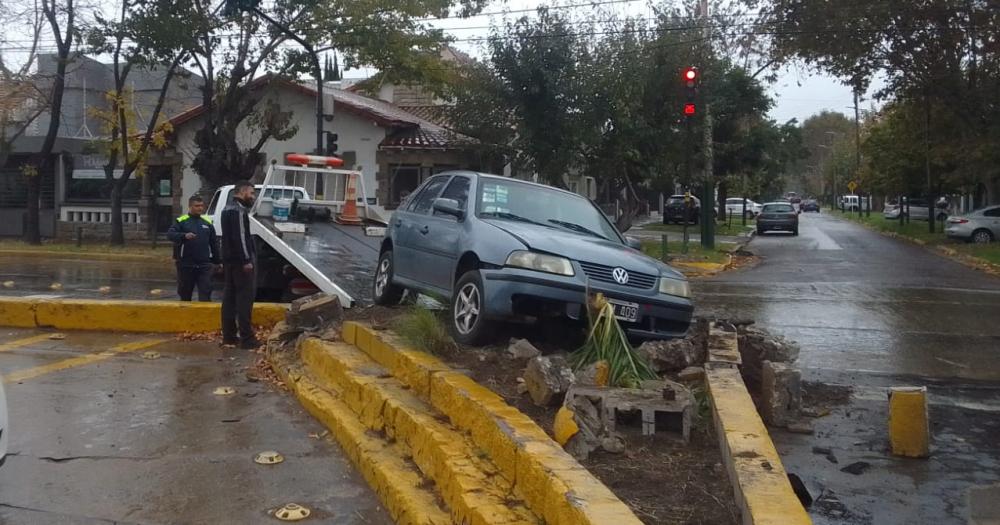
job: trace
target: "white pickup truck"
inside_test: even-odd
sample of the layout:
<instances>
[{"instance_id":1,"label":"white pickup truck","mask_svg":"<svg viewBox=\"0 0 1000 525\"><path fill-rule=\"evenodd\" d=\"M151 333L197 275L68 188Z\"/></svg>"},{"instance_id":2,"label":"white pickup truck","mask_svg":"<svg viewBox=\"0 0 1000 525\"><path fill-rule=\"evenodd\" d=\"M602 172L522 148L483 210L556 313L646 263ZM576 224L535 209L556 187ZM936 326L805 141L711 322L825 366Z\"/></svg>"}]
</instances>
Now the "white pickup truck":
<instances>
[{"instance_id":1,"label":"white pickup truck","mask_svg":"<svg viewBox=\"0 0 1000 525\"><path fill-rule=\"evenodd\" d=\"M361 172L316 166L279 165L274 162L269 168L262 184L256 185L257 199L250 215L250 228L258 249L258 300L284 302L320 291L339 297L342 305L348 308L355 305L359 297L366 297L386 222L366 199ZM235 187L229 184L218 189L211 199L207 212L221 238L221 214ZM289 221L274 221L272 215L273 205L280 200L293 201ZM349 198L353 201L360 224L341 224L337 218L355 213L348 205Z\"/></svg>"}]
</instances>

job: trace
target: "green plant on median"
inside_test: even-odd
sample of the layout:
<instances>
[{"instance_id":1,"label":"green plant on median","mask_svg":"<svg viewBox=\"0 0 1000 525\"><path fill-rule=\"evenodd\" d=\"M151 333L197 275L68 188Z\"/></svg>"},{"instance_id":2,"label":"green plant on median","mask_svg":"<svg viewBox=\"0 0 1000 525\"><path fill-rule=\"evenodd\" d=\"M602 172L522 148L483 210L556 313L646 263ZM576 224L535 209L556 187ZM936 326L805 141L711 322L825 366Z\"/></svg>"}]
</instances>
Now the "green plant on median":
<instances>
[{"instance_id":1,"label":"green plant on median","mask_svg":"<svg viewBox=\"0 0 1000 525\"><path fill-rule=\"evenodd\" d=\"M394 330L408 345L416 349L435 355L446 355L456 350L456 345L449 334L445 326L434 311L418 307L413 307L396 321Z\"/></svg>"},{"instance_id":2,"label":"green plant on median","mask_svg":"<svg viewBox=\"0 0 1000 525\"><path fill-rule=\"evenodd\" d=\"M680 261L721 263L722 264L726 262L728 253L727 248L731 249L736 245L719 243L717 249L711 250L707 250L701 246L700 242L696 241L692 241L688 243L688 250L686 254L682 253L683 242L679 240L668 240L668 254L671 258ZM642 252L658 260L662 260L662 245L661 241L642 241Z\"/></svg>"},{"instance_id":3,"label":"green plant on median","mask_svg":"<svg viewBox=\"0 0 1000 525\"><path fill-rule=\"evenodd\" d=\"M569 357L574 369L579 370L599 361L607 361L609 370L609 385L623 387L636 388L642 380L659 379L656 374L645 361L632 347L614 314L614 307L606 301L602 294L597 294L589 306L590 325L587 339L583 346Z\"/></svg>"}]
</instances>

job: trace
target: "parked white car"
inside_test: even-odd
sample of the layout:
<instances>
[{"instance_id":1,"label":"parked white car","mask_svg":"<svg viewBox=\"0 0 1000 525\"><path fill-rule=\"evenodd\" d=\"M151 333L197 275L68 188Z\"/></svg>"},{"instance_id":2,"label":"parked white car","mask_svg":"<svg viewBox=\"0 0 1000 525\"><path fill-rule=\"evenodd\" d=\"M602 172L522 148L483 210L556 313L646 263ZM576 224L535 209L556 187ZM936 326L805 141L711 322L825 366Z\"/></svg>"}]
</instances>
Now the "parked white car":
<instances>
[{"instance_id":1,"label":"parked white car","mask_svg":"<svg viewBox=\"0 0 1000 525\"><path fill-rule=\"evenodd\" d=\"M1000 206L992 206L968 213L961 216L948 218L945 230L946 235L950 238L979 243L991 243L1000 237Z\"/></svg>"},{"instance_id":2,"label":"parked white car","mask_svg":"<svg viewBox=\"0 0 1000 525\"><path fill-rule=\"evenodd\" d=\"M5 395L2 382L0 382L0 467L6 461L9 437L8 413Z\"/></svg>"},{"instance_id":3,"label":"parked white car","mask_svg":"<svg viewBox=\"0 0 1000 525\"><path fill-rule=\"evenodd\" d=\"M726 211L727 215L739 216L743 213L744 207L744 202L742 197L734 197L726 199ZM758 215L761 211L762 205L747 198L746 207L747 218L750 219Z\"/></svg>"}]
</instances>

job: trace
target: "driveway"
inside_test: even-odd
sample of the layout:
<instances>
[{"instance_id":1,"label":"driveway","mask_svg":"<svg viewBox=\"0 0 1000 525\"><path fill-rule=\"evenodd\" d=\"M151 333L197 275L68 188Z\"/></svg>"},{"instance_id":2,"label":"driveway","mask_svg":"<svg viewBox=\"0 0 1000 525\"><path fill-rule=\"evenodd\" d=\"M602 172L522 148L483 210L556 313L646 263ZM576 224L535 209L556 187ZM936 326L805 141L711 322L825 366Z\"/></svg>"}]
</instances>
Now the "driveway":
<instances>
[{"instance_id":1,"label":"driveway","mask_svg":"<svg viewBox=\"0 0 1000 525\"><path fill-rule=\"evenodd\" d=\"M757 267L721 275L694 285L700 315L755 319L759 325L801 343L800 365L805 380L852 387L851 401L816 422L816 435L805 436L776 431L773 436L789 470L802 476L820 502L812 509L816 523L910 524L914 523L965 524L968 487L1000 481L1000 366L996 366L1000 351L1000 279L973 270L913 245L876 234L854 224L819 214L803 214L799 238L777 233L755 238L748 247L763 259ZM932 458L925 460L898 459L888 455L886 393L889 386L928 385L932 426ZM854 461L867 461L873 468L857 477L839 470ZM837 464L811 452L813 446L832 447Z\"/></svg>"}]
</instances>

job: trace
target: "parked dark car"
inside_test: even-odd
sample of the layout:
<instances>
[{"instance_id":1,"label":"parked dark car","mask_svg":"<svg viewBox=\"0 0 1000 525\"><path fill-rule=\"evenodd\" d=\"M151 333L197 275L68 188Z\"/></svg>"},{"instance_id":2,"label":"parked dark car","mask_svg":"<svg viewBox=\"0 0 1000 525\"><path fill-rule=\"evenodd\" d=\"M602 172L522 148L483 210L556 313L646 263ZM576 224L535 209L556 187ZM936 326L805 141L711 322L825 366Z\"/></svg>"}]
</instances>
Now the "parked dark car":
<instances>
[{"instance_id":1,"label":"parked dark car","mask_svg":"<svg viewBox=\"0 0 1000 525\"><path fill-rule=\"evenodd\" d=\"M817 200L813 199L806 199L801 202L800 207L801 212L820 212L820 206Z\"/></svg>"},{"instance_id":2,"label":"parked dark car","mask_svg":"<svg viewBox=\"0 0 1000 525\"><path fill-rule=\"evenodd\" d=\"M626 241L598 207L582 196L555 188L492 175L461 171L442 173L429 179L394 213L382 244L373 282L374 302L385 306L398 303L407 289L450 300L449 327L455 339L462 344L480 344L491 340L500 322L527 318L564 317L585 320L588 293L604 293L629 336L639 339L682 337L687 331L693 310L687 278L673 268L638 251L638 241Z\"/></svg>"},{"instance_id":3,"label":"parked dark car","mask_svg":"<svg viewBox=\"0 0 1000 525\"><path fill-rule=\"evenodd\" d=\"M789 231L794 235L798 235L799 215L791 203L780 202L773 202L764 204L761 214L757 218L757 234L762 235L769 231Z\"/></svg>"},{"instance_id":4,"label":"parked dark car","mask_svg":"<svg viewBox=\"0 0 1000 525\"><path fill-rule=\"evenodd\" d=\"M700 199L692 195L689 210L684 195L672 195L664 205L663 224L675 223L680 224L686 221L687 223L698 224L700 215Z\"/></svg>"}]
</instances>

